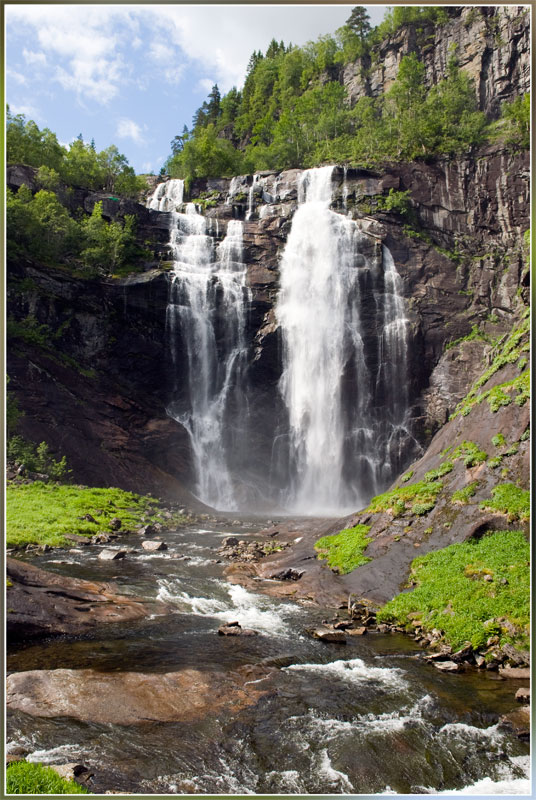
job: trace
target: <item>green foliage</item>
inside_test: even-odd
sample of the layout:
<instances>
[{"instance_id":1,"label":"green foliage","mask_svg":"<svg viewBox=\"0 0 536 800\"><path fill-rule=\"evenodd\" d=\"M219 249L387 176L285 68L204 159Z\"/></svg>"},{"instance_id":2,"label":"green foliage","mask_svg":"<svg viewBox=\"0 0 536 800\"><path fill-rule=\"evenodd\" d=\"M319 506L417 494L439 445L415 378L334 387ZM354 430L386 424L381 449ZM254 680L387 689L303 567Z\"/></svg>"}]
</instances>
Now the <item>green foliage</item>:
<instances>
[{"instance_id":1,"label":"green foliage","mask_svg":"<svg viewBox=\"0 0 536 800\"><path fill-rule=\"evenodd\" d=\"M492 498L485 500L480 503L480 507L484 510L493 510L507 514L509 520L513 520L528 521L530 512L530 492L522 489L511 483L506 483L498 485L491 490Z\"/></svg>"},{"instance_id":2,"label":"green foliage","mask_svg":"<svg viewBox=\"0 0 536 800\"><path fill-rule=\"evenodd\" d=\"M12 115L8 107L6 125L6 151L8 164L20 163L38 167L37 181L46 189L56 189L61 179L65 184L95 190L103 190L134 197L145 187L145 180L137 176L124 155L113 145L98 153L93 144L86 144L80 136L66 148L59 144L55 135L47 127L41 131L33 120L26 121L24 115Z\"/></svg>"},{"instance_id":3,"label":"green foliage","mask_svg":"<svg viewBox=\"0 0 536 800\"><path fill-rule=\"evenodd\" d=\"M493 339L487 334L481 330L477 324L473 324L471 331L468 335L449 342L445 346L445 350L448 350L464 342L479 340L491 344L493 343Z\"/></svg>"},{"instance_id":4,"label":"green foliage","mask_svg":"<svg viewBox=\"0 0 536 800\"><path fill-rule=\"evenodd\" d=\"M527 93L521 97L518 97L510 103L504 103L502 109L502 114L498 129L499 133L504 139L506 145L513 150L528 150L530 146L530 94Z\"/></svg>"},{"instance_id":5,"label":"green foliage","mask_svg":"<svg viewBox=\"0 0 536 800\"><path fill-rule=\"evenodd\" d=\"M454 466L452 461L444 461L438 468L429 471L424 475L424 479L426 482L435 481L447 474L451 472Z\"/></svg>"},{"instance_id":6,"label":"green foliage","mask_svg":"<svg viewBox=\"0 0 536 800\"><path fill-rule=\"evenodd\" d=\"M520 324L510 334L499 341L492 350L493 360L491 364L475 382L466 396L458 405L451 418L455 418L460 413L465 416L469 413L474 405L481 402L491 396L490 405L494 411L500 408L497 404L503 396L504 388L513 386L518 393L517 403L522 406L528 398L529 380L529 370L512 382L507 382L498 387L496 392L492 389L480 395L478 390L500 369L507 364L518 362L523 353L528 353L530 349L529 333L530 329L530 320L527 313Z\"/></svg>"},{"instance_id":7,"label":"green foliage","mask_svg":"<svg viewBox=\"0 0 536 800\"><path fill-rule=\"evenodd\" d=\"M24 761L17 761L8 765L6 773L6 788L7 794L71 794L88 793L87 789L76 782L63 779L50 767Z\"/></svg>"},{"instance_id":8,"label":"green foliage","mask_svg":"<svg viewBox=\"0 0 536 800\"><path fill-rule=\"evenodd\" d=\"M388 195L386 197L380 196L377 201L377 209L398 213L402 216L406 216L411 213L410 191L396 191L391 188Z\"/></svg>"},{"instance_id":9,"label":"green foliage","mask_svg":"<svg viewBox=\"0 0 536 800\"><path fill-rule=\"evenodd\" d=\"M85 246L82 250L80 255L83 265L94 274L106 274L113 273L124 264L126 256L135 246L135 228L136 220L134 216L127 215L123 226L118 222L106 222L102 216L102 202L96 202L93 208L92 214L81 221L81 229Z\"/></svg>"},{"instance_id":10,"label":"green foliage","mask_svg":"<svg viewBox=\"0 0 536 800\"><path fill-rule=\"evenodd\" d=\"M464 441L452 452L452 458L455 460L461 457L466 468L470 468L486 461L488 457L486 452L480 449L474 442L468 441Z\"/></svg>"},{"instance_id":11,"label":"green foliage","mask_svg":"<svg viewBox=\"0 0 536 800\"><path fill-rule=\"evenodd\" d=\"M369 166L388 159L413 159L460 152L484 141L487 120L478 110L473 85L452 56L445 78L428 90L424 81L424 66L413 52L402 59L396 80L387 93L377 98L361 97L351 109L345 87L338 81L338 65L357 59L368 53L375 34L366 32L366 15L361 7L356 7L347 25L338 30L336 36L324 36L300 48L272 42L265 55L259 52L252 53L242 93L234 89L216 103L216 98L208 98L195 115L193 131L174 138L172 144L173 153L165 166L169 174L190 181L195 177L237 174L241 171L316 166L330 162ZM393 10L393 30L402 24L433 23L446 18L444 10L417 7ZM380 207L410 217L411 210L407 191L392 192L380 201Z\"/></svg>"},{"instance_id":12,"label":"green foliage","mask_svg":"<svg viewBox=\"0 0 536 800\"><path fill-rule=\"evenodd\" d=\"M492 437L492 444L496 447L502 447L506 445L506 441L503 434L499 433Z\"/></svg>"},{"instance_id":13,"label":"green foliage","mask_svg":"<svg viewBox=\"0 0 536 800\"><path fill-rule=\"evenodd\" d=\"M373 498L366 510L372 513L376 513L384 511L390 511L396 517L409 510L416 514L427 513L421 508L432 504L426 511L430 510L435 504L437 496L444 486L441 481L423 481L396 488ZM414 511L417 504L418 510ZM413 504L408 508L409 503Z\"/></svg>"},{"instance_id":14,"label":"green foliage","mask_svg":"<svg viewBox=\"0 0 536 800\"><path fill-rule=\"evenodd\" d=\"M452 495L452 501L463 505L468 503L471 497L473 497L475 494L479 485L479 481L473 481L461 490L455 491Z\"/></svg>"},{"instance_id":15,"label":"green foliage","mask_svg":"<svg viewBox=\"0 0 536 800\"><path fill-rule=\"evenodd\" d=\"M9 255L23 252L50 263L71 258L76 254L79 246L79 227L75 220L71 218L67 210L59 201L55 193L42 189L33 196L27 186L22 185L16 195L8 189L6 193L6 214L7 248Z\"/></svg>"},{"instance_id":16,"label":"green foliage","mask_svg":"<svg viewBox=\"0 0 536 800\"><path fill-rule=\"evenodd\" d=\"M113 516L122 519L122 529L126 530L144 521L148 512L158 508L156 499L113 488L91 488L72 485L61 485L37 481L30 484L8 484L6 491L6 541L8 546L19 546L31 543L61 546L65 544L64 534L76 534L90 536L108 527ZM157 513L150 521L167 522ZM82 518L88 513L94 518L95 522Z\"/></svg>"},{"instance_id":17,"label":"green foliage","mask_svg":"<svg viewBox=\"0 0 536 800\"><path fill-rule=\"evenodd\" d=\"M405 483L406 482L410 480L414 473L414 470L411 470L406 473L406 474L402 476L401 481Z\"/></svg>"},{"instance_id":18,"label":"green foliage","mask_svg":"<svg viewBox=\"0 0 536 800\"><path fill-rule=\"evenodd\" d=\"M25 413L21 411L16 398L13 393L6 390L6 435L8 438L13 435L13 433L21 417ZM9 375L6 374L6 388L10 381Z\"/></svg>"},{"instance_id":19,"label":"green foliage","mask_svg":"<svg viewBox=\"0 0 536 800\"><path fill-rule=\"evenodd\" d=\"M47 444L43 441L37 446L18 435L13 435L8 439L6 449L6 455L9 460L19 464L24 464L25 468L31 472L35 472L48 475L50 479L61 479L72 471L68 468L65 455L58 461L54 459Z\"/></svg>"},{"instance_id":20,"label":"green foliage","mask_svg":"<svg viewBox=\"0 0 536 800\"><path fill-rule=\"evenodd\" d=\"M319 551L318 558L326 559L329 567L340 574L346 574L372 559L362 555L371 539L366 536L371 527L366 525L357 525L352 528L342 530L337 534L320 538L314 545L315 549Z\"/></svg>"},{"instance_id":21,"label":"green foliage","mask_svg":"<svg viewBox=\"0 0 536 800\"><path fill-rule=\"evenodd\" d=\"M502 643L508 642L524 647L528 641L530 602L529 545L521 531L492 532L480 539L456 544L415 559L411 567L411 578L417 585L413 591L400 594L384 606L378 614L378 620L409 626L411 619L418 615L425 630L440 629L447 642L454 648L462 647L469 640L475 648L484 646L490 634L489 620L507 619L519 632L515 635L504 633L501 638ZM487 573L494 579L490 582L480 579Z\"/></svg>"}]
</instances>

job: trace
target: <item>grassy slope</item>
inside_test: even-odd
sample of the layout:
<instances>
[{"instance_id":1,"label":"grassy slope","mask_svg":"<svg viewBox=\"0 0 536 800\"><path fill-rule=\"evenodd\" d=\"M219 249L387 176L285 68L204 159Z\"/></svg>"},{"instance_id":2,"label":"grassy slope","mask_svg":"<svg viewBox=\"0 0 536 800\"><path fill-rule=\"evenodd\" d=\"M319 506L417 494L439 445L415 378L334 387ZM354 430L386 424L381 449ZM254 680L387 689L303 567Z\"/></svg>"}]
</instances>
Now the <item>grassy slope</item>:
<instances>
[{"instance_id":1,"label":"grassy slope","mask_svg":"<svg viewBox=\"0 0 536 800\"><path fill-rule=\"evenodd\" d=\"M427 631L436 628L442 631L447 642L456 648L468 641L476 648L485 645L488 636L498 634L501 638L501 644L510 643L523 647L528 647L530 606L529 587L529 544L521 531L502 531L490 533L480 539L456 544L415 559L412 564L410 580L417 584L413 591L399 594L379 611L378 620L410 626L412 619L419 619Z\"/></svg>"},{"instance_id":2,"label":"grassy slope","mask_svg":"<svg viewBox=\"0 0 536 800\"><path fill-rule=\"evenodd\" d=\"M9 484L6 491L6 542L8 546L20 546L30 543L60 546L65 544L64 533L91 536L100 531L110 531L110 521L115 517L122 521L121 530L126 530L145 521L151 511L157 511L151 517L151 521L163 521L158 512L158 503L156 499L113 488L92 488L77 486L37 482L30 484ZM95 521L82 518L89 513ZM181 522L179 516L173 521Z\"/></svg>"}]
</instances>

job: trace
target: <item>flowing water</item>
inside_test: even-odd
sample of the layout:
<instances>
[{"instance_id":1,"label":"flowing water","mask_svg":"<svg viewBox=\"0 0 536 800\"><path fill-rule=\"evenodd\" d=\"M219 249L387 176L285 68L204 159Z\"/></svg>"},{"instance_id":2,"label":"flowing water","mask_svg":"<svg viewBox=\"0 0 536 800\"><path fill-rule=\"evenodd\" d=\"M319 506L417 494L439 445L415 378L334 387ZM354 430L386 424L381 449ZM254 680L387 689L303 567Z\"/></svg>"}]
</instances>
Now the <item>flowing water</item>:
<instances>
[{"instance_id":1,"label":"flowing water","mask_svg":"<svg viewBox=\"0 0 536 800\"><path fill-rule=\"evenodd\" d=\"M58 638L8 651L8 671L89 667L118 676L124 671L166 673L188 669L227 673L245 665L272 664L271 675L259 684L267 690L255 705L241 710L214 711L187 722L131 725L96 724L63 717L40 719L18 711L8 713L8 750L18 744L28 747L30 760L51 763L81 762L91 768L95 793L111 789L140 793L232 793L349 794L462 792L467 793L528 793L529 747L497 726L498 715L512 709L515 686L488 673L445 675L422 661L419 647L403 636L370 633L363 637L349 637L346 645L321 643L305 633L333 611L281 601L226 583L218 553L223 537L230 534L249 540L262 525L251 521L238 529L226 523L191 526L164 534L169 550L150 554L139 548L139 535L125 536L120 545L137 549L121 562L98 561L99 546L84 548L83 552L52 551L31 561L39 566L80 578L116 581L121 592L168 601L173 613L135 623L104 626L91 635L69 640ZM242 638L217 636L219 624L235 620L258 631L258 636Z\"/></svg>"},{"instance_id":2,"label":"flowing water","mask_svg":"<svg viewBox=\"0 0 536 800\"><path fill-rule=\"evenodd\" d=\"M304 171L298 178L298 204L280 260L280 285L274 308L280 340L280 397L273 400L274 411L257 420L266 430L262 454L247 448L251 429L248 367L256 360L255 345L245 333L252 299L243 252L243 223L235 218L227 223L202 216L193 204L183 205L183 181L171 180L158 186L148 201L149 209L168 212L173 265L166 319L170 369L171 398L167 412L189 432L195 476L194 493L205 503L222 511L258 507L258 503L290 513L341 515L366 505L371 496L384 490L420 450L410 431L411 392L408 364L411 336L402 281L389 250L360 229L357 222L333 210L333 166ZM278 209L278 182L258 175L232 178L226 205L247 194L246 221L270 208ZM348 186L346 171L342 188L342 202L346 213ZM220 241L219 224L227 231Z\"/></svg>"},{"instance_id":3,"label":"flowing water","mask_svg":"<svg viewBox=\"0 0 536 800\"><path fill-rule=\"evenodd\" d=\"M388 248L371 246L371 238L360 231L356 221L331 210L333 166L304 171L298 183L298 206L281 260L280 294L275 308L283 339L283 369L280 388L289 416L288 454L290 482L283 504L296 513L349 512L366 504L372 495L384 489L397 476L409 438L408 321L402 291L402 282Z\"/></svg>"},{"instance_id":4,"label":"flowing water","mask_svg":"<svg viewBox=\"0 0 536 800\"><path fill-rule=\"evenodd\" d=\"M174 256L166 318L167 335L173 375L174 395L167 412L186 429L190 437L196 480L195 493L205 503L223 511L238 508L228 462L228 454L237 452L243 441L243 432L238 430L245 415L244 373L246 364L245 324L250 293L246 286L246 266L243 262L242 221L229 220L225 237L218 245L207 228L207 221L190 202L182 214L168 206L163 210L170 210L170 247ZM156 202L165 203L165 193L161 199L149 199L149 208ZM187 374L179 376L183 362L183 352ZM170 194L182 197L182 185L180 191L169 190ZM183 181L170 181L162 186L166 187ZM155 196L162 190L158 186Z\"/></svg>"}]
</instances>

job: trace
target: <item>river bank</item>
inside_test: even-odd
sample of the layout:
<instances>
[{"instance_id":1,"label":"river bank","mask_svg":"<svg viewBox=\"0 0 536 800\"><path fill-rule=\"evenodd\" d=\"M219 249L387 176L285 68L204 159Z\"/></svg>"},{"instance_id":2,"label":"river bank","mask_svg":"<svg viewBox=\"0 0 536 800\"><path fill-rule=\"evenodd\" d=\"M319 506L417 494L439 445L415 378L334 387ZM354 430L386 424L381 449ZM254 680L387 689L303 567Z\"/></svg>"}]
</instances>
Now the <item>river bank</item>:
<instances>
[{"instance_id":1,"label":"river bank","mask_svg":"<svg viewBox=\"0 0 536 800\"><path fill-rule=\"evenodd\" d=\"M11 646L7 655L13 693L35 704L32 711L13 702L8 711L8 752L21 747L27 760L58 764L76 762L86 767L86 784L92 792L110 791L188 793L337 793L458 789L487 779L494 785L506 781L515 791L526 784L528 745L498 721L517 705L512 694L522 682L501 678L497 672L470 670L459 675L443 674L424 661L421 647L398 631L387 635L368 627L366 635L346 635L346 644L313 638L309 631L335 623L335 609L306 599L277 598L263 594L263 586L277 582L253 580L249 589L225 580L224 543L231 536L254 548L267 521L244 520L240 527L228 522L191 524L160 535L168 549L152 552L141 549L139 534L127 534L117 543L21 555L24 561L72 579L114 581L123 596L164 604L171 613L102 626L75 638L62 636ZM220 625L237 621L257 636L218 636ZM111 546L133 550L119 561L102 561L98 555ZM183 711L170 712L169 698L183 697ZM34 708L45 701L47 714L37 715ZM114 709L139 716L119 719ZM407 772L408 752L412 754L412 775ZM166 708L167 720L158 719L158 711ZM88 691L92 702L81 702ZM339 608L339 620L348 612ZM269 540L286 541L282 535Z\"/></svg>"}]
</instances>

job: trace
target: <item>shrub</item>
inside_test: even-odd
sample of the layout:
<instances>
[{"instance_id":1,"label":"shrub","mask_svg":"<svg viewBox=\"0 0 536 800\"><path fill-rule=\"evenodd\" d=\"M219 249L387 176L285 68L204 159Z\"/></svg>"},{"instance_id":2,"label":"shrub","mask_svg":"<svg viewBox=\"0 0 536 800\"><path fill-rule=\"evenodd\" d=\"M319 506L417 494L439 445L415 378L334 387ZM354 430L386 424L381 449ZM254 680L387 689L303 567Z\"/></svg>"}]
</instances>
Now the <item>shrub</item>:
<instances>
[{"instance_id":1,"label":"shrub","mask_svg":"<svg viewBox=\"0 0 536 800\"><path fill-rule=\"evenodd\" d=\"M7 794L69 794L88 793L87 789L74 781L69 781L62 778L50 767L24 761L18 761L9 765L6 772L6 788Z\"/></svg>"},{"instance_id":2,"label":"shrub","mask_svg":"<svg viewBox=\"0 0 536 800\"><path fill-rule=\"evenodd\" d=\"M485 500L480 503L480 507L484 510L493 510L507 514L510 520L514 520L527 521L530 513L530 492L522 489L511 483L506 483L498 485L491 490L492 498Z\"/></svg>"}]
</instances>

